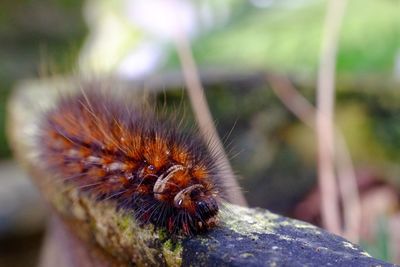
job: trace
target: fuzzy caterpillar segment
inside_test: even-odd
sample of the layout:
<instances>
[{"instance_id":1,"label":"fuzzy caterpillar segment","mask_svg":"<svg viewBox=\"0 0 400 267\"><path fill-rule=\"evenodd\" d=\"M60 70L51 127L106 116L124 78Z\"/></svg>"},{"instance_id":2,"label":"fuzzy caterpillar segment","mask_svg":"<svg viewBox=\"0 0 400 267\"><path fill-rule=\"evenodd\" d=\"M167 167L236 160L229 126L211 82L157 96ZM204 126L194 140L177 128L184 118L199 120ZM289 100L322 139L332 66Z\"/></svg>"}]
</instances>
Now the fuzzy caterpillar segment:
<instances>
[{"instance_id":1,"label":"fuzzy caterpillar segment","mask_svg":"<svg viewBox=\"0 0 400 267\"><path fill-rule=\"evenodd\" d=\"M92 90L63 98L54 109L45 114L38 141L41 148L41 155L46 168L68 183L78 187L81 192L86 192L100 201L115 200L119 209L132 212L140 223L151 223L158 227L164 227L172 234L192 235L216 226L219 207L219 197L221 190L217 182L220 176L215 165L215 156L209 153L204 143L195 135L184 134L171 122L160 120L151 112L140 111L126 105L120 100L108 94L96 92Z\"/></svg>"}]
</instances>

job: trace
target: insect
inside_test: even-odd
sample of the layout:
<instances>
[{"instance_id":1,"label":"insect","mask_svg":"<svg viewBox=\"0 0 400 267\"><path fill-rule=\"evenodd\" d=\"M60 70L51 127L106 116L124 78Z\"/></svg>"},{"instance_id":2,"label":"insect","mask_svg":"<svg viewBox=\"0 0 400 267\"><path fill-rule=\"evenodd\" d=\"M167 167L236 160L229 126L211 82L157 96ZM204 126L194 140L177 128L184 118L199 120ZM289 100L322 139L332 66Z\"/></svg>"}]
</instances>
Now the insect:
<instances>
[{"instance_id":1,"label":"insect","mask_svg":"<svg viewBox=\"0 0 400 267\"><path fill-rule=\"evenodd\" d=\"M163 227L172 234L192 235L210 229L218 223L219 202L222 189L218 182L221 176L215 163L215 155L209 152L202 139L195 134L185 133L172 120L161 119L149 110L141 110L130 106L110 93L89 90L62 98L55 108L44 114L39 140L42 160L48 169L66 182L75 186L83 193L87 193L100 201L115 201L119 209L133 213L140 224L152 223L156 227Z\"/></svg>"}]
</instances>

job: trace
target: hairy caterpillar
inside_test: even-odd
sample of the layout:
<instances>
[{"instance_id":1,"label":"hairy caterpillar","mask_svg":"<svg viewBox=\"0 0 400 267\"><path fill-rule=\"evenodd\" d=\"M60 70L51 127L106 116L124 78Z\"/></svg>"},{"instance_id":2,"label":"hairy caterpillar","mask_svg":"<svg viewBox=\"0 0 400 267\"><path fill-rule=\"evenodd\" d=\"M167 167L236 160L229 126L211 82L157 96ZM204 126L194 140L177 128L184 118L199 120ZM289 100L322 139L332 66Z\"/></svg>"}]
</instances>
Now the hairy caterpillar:
<instances>
[{"instance_id":1,"label":"hairy caterpillar","mask_svg":"<svg viewBox=\"0 0 400 267\"><path fill-rule=\"evenodd\" d=\"M215 156L207 150L206 146L198 136L181 132L173 122L158 117L148 110L139 110L130 106L108 93L90 90L62 98L55 108L44 114L38 141L40 145L41 154L45 167L67 182L77 186L81 192L86 192L100 201L107 200L114 200L119 208L129 212L131 211L140 223L151 223L158 227L164 227L172 234L192 235L214 227L218 223L219 201L222 189L218 182L221 176L220 172L215 163Z\"/></svg>"}]
</instances>

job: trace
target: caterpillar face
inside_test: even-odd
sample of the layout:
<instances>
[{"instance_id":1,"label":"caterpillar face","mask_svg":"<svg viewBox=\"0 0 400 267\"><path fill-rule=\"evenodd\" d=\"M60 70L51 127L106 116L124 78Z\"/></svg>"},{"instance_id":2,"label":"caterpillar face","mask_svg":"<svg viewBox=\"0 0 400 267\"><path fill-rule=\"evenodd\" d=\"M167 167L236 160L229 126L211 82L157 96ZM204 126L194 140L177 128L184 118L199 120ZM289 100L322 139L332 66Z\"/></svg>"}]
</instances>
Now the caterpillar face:
<instances>
[{"instance_id":1,"label":"caterpillar face","mask_svg":"<svg viewBox=\"0 0 400 267\"><path fill-rule=\"evenodd\" d=\"M83 193L88 193L99 201L116 201L118 208L133 214L140 223L151 223L158 227L164 227L172 234L191 235L214 227L218 221L219 203L221 189L218 183L220 175L215 163L215 156L209 153L203 142L194 134L186 134L170 122L158 120L151 113L136 110L107 95L91 91L63 99L55 109L46 114L39 140L44 166L63 180L75 186Z\"/></svg>"},{"instance_id":2,"label":"caterpillar face","mask_svg":"<svg viewBox=\"0 0 400 267\"><path fill-rule=\"evenodd\" d=\"M218 205L215 199L212 195L207 195L202 192L197 197L194 195L190 196L192 197L191 201L194 207L194 215L195 220L194 224L199 231L211 228L215 226L219 222L216 216L218 212ZM177 202L181 202L180 198Z\"/></svg>"},{"instance_id":3,"label":"caterpillar face","mask_svg":"<svg viewBox=\"0 0 400 267\"><path fill-rule=\"evenodd\" d=\"M204 185L200 183L189 185L183 188L175 186L182 183L179 180L193 180L193 177L187 177L191 173L185 169L185 167L181 165L174 165L166 171L167 172L158 178L154 186L154 197L161 201L168 201L169 196L170 194L174 195L171 204L177 209L182 212L186 212L191 217L192 223L191 227L199 231L213 227L217 222L218 205L212 190L206 188L207 184ZM183 225L183 229L189 226Z\"/></svg>"}]
</instances>

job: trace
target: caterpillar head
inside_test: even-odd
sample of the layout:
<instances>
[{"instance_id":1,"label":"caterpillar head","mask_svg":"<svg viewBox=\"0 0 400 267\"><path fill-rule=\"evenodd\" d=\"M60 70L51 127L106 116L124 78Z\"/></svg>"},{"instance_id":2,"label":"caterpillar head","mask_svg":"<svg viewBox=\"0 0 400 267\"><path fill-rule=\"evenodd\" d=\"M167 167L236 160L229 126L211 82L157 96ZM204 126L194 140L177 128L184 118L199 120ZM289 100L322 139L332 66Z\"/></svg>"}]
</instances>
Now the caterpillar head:
<instances>
[{"instance_id":1,"label":"caterpillar head","mask_svg":"<svg viewBox=\"0 0 400 267\"><path fill-rule=\"evenodd\" d=\"M211 228L216 225L217 221L217 216L219 208L215 196L201 184L195 184L184 189L180 191L174 198L174 206L179 209L183 209L190 214L193 221L193 227L199 230L205 230Z\"/></svg>"},{"instance_id":2,"label":"caterpillar head","mask_svg":"<svg viewBox=\"0 0 400 267\"><path fill-rule=\"evenodd\" d=\"M209 183L202 183L193 179L190 175L186 168L180 165L175 165L168 169L165 174L160 176L157 180L154 186L155 198L160 201L165 201L171 203L175 209L177 214L180 214L181 222L176 222L181 225L185 234L190 234L191 230L198 232L214 227L217 224L218 220L217 216L219 209L215 191L210 187ZM188 179L192 182L187 183ZM173 228L177 226L172 226L169 228Z\"/></svg>"}]
</instances>

